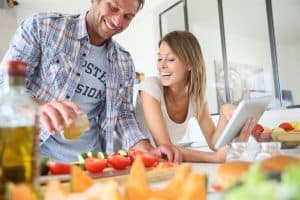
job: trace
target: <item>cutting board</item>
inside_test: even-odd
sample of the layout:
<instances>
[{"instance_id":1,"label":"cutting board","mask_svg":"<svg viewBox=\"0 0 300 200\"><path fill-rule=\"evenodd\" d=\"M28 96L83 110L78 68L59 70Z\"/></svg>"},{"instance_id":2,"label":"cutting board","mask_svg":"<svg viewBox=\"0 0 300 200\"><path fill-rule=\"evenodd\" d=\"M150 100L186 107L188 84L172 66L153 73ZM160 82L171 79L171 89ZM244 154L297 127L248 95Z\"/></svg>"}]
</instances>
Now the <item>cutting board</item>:
<instances>
[{"instance_id":1,"label":"cutting board","mask_svg":"<svg viewBox=\"0 0 300 200\"><path fill-rule=\"evenodd\" d=\"M104 170L104 172L96 174L89 174L94 180L94 182L99 182L108 181L112 180L122 185L126 182L129 175L130 169L120 170L114 170L109 168ZM149 183L153 183L157 182L170 180L175 174L176 170L177 170L177 166L172 166L174 167L166 168L154 168L146 169L146 177ZM70 188L69 182L70 178L70 175L58 175L54 176L49 175L51 176L42 176L40 179L41 186L42 192L47 182L48 182L52 180L58 180L62 182L63 187L67 188L66 189Z\"/></svg>"}]
</instances>

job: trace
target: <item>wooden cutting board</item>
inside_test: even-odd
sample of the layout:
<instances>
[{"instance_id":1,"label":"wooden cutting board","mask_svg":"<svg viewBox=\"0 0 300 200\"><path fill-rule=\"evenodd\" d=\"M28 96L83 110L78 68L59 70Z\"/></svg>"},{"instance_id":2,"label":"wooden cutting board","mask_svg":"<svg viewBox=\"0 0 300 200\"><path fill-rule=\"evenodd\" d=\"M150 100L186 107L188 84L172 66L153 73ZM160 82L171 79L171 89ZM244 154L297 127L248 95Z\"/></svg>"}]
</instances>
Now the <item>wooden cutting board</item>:
<instances>
[{"instance_id":1,"label":"wooden cutting board","mask_svg":"<svg viewBox=\"0 0 300 200\"><path fill-rule=\"evenodd\" d=\"M122 170L117 171L112 169L107 169L103 172L98 174L94 174L90 176L94 179L94 182L99 182L108 181L112 180L122 185L126 182L129 176L130 169ZM175 167L165 168L156 168L146 169L146 177L149 183L153 183L157 182L170 180L175 174L176 170L177 170L178 166L173 166ZM68 190L70 187L69 181L70 179L70 175L59 175L57 176L44 176L40 178L40 180L42 186L41 187L42 192L45 188L45 186L49 181L54 180L58 180L62 182L62 186L66 188Z\"/></svg>"},{"instance_id":2,"label":"wooden cutting board","mask_svg":"<svg viewBox=\"0 0 300 200\"><path fill-rule=\"evenodd\" d=\"M146 170L146 177L149 183L157 182L164 181L171 179L175 174L177 168L175 165L174 167L168 168L154 168ZM116 176L100 178L94 178L95 182L97 182L113 180L121 184L125 183L129 175L129 171L127 174Z\"/></svg>"}]
</instances>

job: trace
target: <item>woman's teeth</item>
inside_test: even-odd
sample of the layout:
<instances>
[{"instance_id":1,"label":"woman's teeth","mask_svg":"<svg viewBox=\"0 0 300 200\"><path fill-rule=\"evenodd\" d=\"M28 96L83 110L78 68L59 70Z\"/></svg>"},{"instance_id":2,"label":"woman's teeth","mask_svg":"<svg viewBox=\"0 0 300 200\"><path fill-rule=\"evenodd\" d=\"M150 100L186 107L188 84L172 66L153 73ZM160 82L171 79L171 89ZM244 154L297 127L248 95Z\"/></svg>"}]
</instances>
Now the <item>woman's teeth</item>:
<instances>
[{"instance_id":1,"label":"woman's teeth","mask_svg":"<svg viewBox=\"0 0 300 200\"><path fill-rule=\"evenodd\" d=\"M164 76L171 76L171 73L167 72L162 72L161 75Z\"/></svg>"}]
</instances>

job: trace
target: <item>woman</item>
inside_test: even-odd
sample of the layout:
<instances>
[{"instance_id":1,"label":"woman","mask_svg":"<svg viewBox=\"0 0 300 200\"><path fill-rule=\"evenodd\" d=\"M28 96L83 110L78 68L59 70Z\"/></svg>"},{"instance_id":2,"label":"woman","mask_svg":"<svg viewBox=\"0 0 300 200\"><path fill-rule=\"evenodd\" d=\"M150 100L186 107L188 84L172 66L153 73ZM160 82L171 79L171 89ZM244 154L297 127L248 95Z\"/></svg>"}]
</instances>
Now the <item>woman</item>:
<instances>
[{"instance_id":1,"label":"woman","mask_svg":"<svg viewBox=\"0 0 300 200\"><path fill-rule=\"evenodd\" d=\"M153 138L156 145L166 144L173 145L184 136L188 120L193 117L196 117L209 146L212 150L219 134L225 126L235 107L231 105L223 105L220 111L220 117L216 128L209 113L207 102L205 100L206 76L204 60L200 46L196 38L192 33L184 31L173 31L164 36L159 43L159 51L158 55L157 66L160 77L148 77L140 85L136 111L141 128L145 131L149 130ZM223 147L218 151L208 152L204 152L178 147L181 153L183 161L194 162L223 162L229 147ZM239 137L244 137L243 141L248 138L250 130L254 123L247 122L243 130L248 132L243 134ZM142 112L144 116L138 117Z\"/></svg>"}]
</instances>

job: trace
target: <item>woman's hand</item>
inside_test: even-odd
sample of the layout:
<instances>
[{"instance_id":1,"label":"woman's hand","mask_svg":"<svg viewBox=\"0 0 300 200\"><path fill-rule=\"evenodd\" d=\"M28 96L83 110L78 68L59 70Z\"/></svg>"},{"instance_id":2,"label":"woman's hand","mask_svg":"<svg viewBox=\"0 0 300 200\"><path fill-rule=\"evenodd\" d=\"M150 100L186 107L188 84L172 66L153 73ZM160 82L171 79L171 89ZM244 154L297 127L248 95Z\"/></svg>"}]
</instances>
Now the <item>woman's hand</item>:
<instances>
[{"instance_id":1,"label":"woman's hand","mask_svg":"<svg viewBox=\"0 0 300 200\"><path fill-rule=\"evenodd\" d=\"M236 108L236 106L232 104L223 104L220 109L220 116L227 120L228 121L232 116Z\"/></svg>"},{"instance_id":2,"label":"woman's hand","mask_svg":"<svg viewBox=\"0 0 300 200\"><path fill-rule=\"evenodd\" d=\"M161 158L166 159L170 162L181 163L183 159L182 152L181 153L180 148L175 146L176 145L168 144L163 144L165 145L160 145L156 148L151 151L156 155Z\"/></svg>"},{"instance_id":3,"label":"woman's hand","mask_svg":"<svg viewBox=\"0 0 300 200\"><path fill-rule=\"evenodd\" d=\"M180 148L172 144L162 144L155 148L150 144L149 140L145 139L141 140L132 147L135 149L145 152L149 152L153 154L154 154L160 158L166 159L170 162L181 163L183 159L182 153L180 150Z\"/></svg>"},{"instance_id":4,"label":"woman's hand","mask_svg":"<svg viewBox=\"0 0 300 200\"><path fill-rule=\"evenodd\" d=\"M251 118L252 119L248 119L244 125L237 139L238 142L247 142L252 131L256 124L256 121L255 120Z\"/></svg>"},{"instance_id":5,"label":"woman's hand","mask_svg":"<svg viewBox=\"0 0 300 200\"><path fill-rule=\"evenodd\" d=\"M230 146L228 145L226 145L224 146L218 150L219 151L214 152L215 162L217 163L221 163L225 162L227 153L229 152L230 148Z\"/></svg>"}]
</instances>

